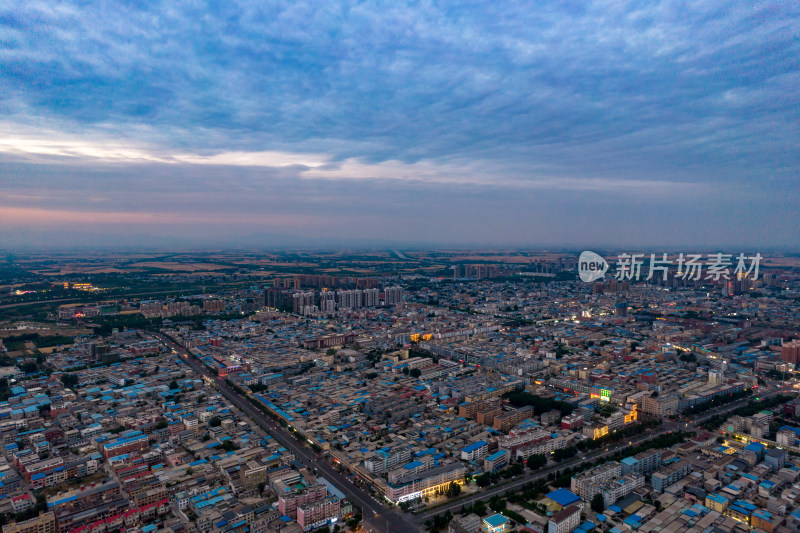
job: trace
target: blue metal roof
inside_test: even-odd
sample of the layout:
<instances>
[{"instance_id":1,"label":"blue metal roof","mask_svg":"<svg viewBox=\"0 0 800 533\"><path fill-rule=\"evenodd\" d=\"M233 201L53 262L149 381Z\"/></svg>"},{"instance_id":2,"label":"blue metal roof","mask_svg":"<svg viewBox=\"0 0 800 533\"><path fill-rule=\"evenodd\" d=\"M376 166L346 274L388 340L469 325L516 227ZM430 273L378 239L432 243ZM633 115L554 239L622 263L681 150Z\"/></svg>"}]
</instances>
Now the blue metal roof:
<instances>
[{"instance_id":1,"label":"blue metal roof","mask_svg":"<svg viewBox=\"0 0 800 533\"><path fill-rule=\"evenodd\" d=\"M468 453L475 451L483 447L488 445L485 441L481 440L464 447L462 451Z\"/></svg>"},{"instance_id":2,"label":"blue metal roof","mask_svg":"<svg viewBox=\"0 0 800 533\"><path fill-rule=\"evenodd\" d=\"M483 519L489 526L494 527L499 527L509 522L509 519L501 514L497 514Z\"/></svg>"},{"instance_id":3,"label":"blue metal roof","mask_svg":"<svg viewBox=\"0 0 800 533\"><path fill-rule=\"evenodd\" d=\"M568 490L563 488L556 489L557 490L547 494L546 497L555 502L563 507L565 507L573 503L580 501L580 497Z\"/></svg>"}]
</instances>

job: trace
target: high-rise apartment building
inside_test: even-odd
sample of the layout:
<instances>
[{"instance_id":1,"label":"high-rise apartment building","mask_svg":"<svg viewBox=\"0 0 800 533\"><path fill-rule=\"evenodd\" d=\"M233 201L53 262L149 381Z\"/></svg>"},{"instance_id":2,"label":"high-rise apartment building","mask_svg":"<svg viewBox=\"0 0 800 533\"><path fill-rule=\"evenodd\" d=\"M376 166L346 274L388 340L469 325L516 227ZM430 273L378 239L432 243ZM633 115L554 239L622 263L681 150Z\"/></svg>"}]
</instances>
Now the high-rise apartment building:
<instances>
[{"instance_id":1,"label":"high-rise apartment building","mask_svg":"<svg viewBox=\"0 0 800 533\"><path fill-rule=\"evenodd\" d=\"M388 306L397 304L402 302L403 296L403 292L401 287L386 287L384 290L384 305Z\"/></svg>"},{"instance_id":2,"label":"high-rise apartment building","mask_svg":"<svg viewBox=\"0 0 800 533\"><path fill-rule=\"evenodd\" d=\"M377 307L380 302L380 290L376 288L371 288L363 290L363 307Z\"/></svg>"},{"instance_id":3,"label":"high-rise apartment building","mask_svg":"<svg viewBox=\"0 0 800 533\"><path fill-rule=\"evenodd\" d=\"M353 290L338 290L336 293L337 305L339 309L356 309L362 307L362 291L358 289Z\"/></svg>"},{"instance_id":4,"label":"high-rise apartment building","mask_svg":"<svg viewBox=\"0 0 800 533\"><path fill-rule=\"evenodd\" d=\"M315 292L307 291L309 292L297 292L293 294L292 312L305 315L309 313L311 308L315 306Z\"/></svg>"},{"instance_id":5,"label":"high-rise apartment building","mask_svg":"<svg viewBox=\"0 0 800 533\"><path fill-rule=\"evenodd\" d=\"M331 291L321 291L319 297L319 308L320 312L325 313L331 313L335 312L336 308L336 303L335 294Z\"/></svg>"}]
</instances>

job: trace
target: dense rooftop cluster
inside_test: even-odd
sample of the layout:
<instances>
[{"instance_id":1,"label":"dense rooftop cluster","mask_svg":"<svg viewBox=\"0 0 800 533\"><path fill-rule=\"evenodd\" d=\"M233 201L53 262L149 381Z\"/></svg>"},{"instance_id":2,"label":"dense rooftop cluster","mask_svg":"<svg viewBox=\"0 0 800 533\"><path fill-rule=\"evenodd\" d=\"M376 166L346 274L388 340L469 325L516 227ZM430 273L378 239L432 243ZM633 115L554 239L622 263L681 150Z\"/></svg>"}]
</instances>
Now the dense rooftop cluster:
<instances>
[{"instance_id":1,"label":"dense rooftop cluster","mask_svg":"<svg viewBox=\"0 0 800 533\"><path fill-rule=\"evenodd\" d=\"M4 532L193 531L297 531L323 527L356 528L360 512L335 483L314 470L322 461L336 466L352 491L417 514L408 519L423 528L459 531L675 531L790 530L800 525L798 475L793 457L800 454L800 410L793 381L800 356L797 277L785 273L722 293L715 286L667 282L658 284L561 281L548 271L537 277L487 269L485 279L400 276L362 283L376 300L319 306L327 297L296 310L268 307L268 298L309 292L285 283L164 300L62 307L54 318L77 327L89 320L102 321L93 331L84 329L62 344L39 337L7 339L15 365L2 367L0 428L3 438L0 510L13 519ZM269 432L281 426L315 452L313 461L301 461ZM236 394L261 411L256 419L235 407L229 394ZM302 282L322 284L328 277L308 275ZM342 297L353 298L359 289L347 289ZM130 321L110 330L102 324Z\"/></svg>"}]
</instances>

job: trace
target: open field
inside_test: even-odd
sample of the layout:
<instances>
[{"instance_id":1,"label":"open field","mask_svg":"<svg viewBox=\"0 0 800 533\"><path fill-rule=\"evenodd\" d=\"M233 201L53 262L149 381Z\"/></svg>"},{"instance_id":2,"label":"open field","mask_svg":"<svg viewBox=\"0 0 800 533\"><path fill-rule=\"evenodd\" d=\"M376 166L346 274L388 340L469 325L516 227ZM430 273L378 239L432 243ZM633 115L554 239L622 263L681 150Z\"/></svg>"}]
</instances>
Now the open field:
<instances>
[{"instance_id":1,"label":"open field","mask_svg":"<svg viewBox=\"0 0 800 533\"><path fill-rule=\"evenodd\" d=\"M213 263L191 263L169 262L168 261L162 262L150 261L152 262L145 262L135 263L129 266L134 267L155 268L176 271L187 272L210 271L222 270L230 267L225 265L221 265Z\"/></svg>"}]
</instances>

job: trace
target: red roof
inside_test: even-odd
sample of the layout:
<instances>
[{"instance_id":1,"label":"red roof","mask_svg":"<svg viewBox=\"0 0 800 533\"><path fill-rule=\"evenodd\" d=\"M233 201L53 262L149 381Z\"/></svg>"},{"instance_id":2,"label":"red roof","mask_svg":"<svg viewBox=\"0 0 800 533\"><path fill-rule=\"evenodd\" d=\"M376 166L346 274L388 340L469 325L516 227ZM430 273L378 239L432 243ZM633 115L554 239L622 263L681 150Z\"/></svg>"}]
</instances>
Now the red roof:
<instances>
[{"instance_id":1,"label":"red roof","mask_svg":"<svg viewBox=\"0 0 800 533\"><path fill-rule=\"evenodd\" d=\"M152 471L148 469L144 471L136 473L132 475L122 478L123 483L127 483L126 482L143 476L147 476L152 474Z\"/></svg>"}]
</instances>

